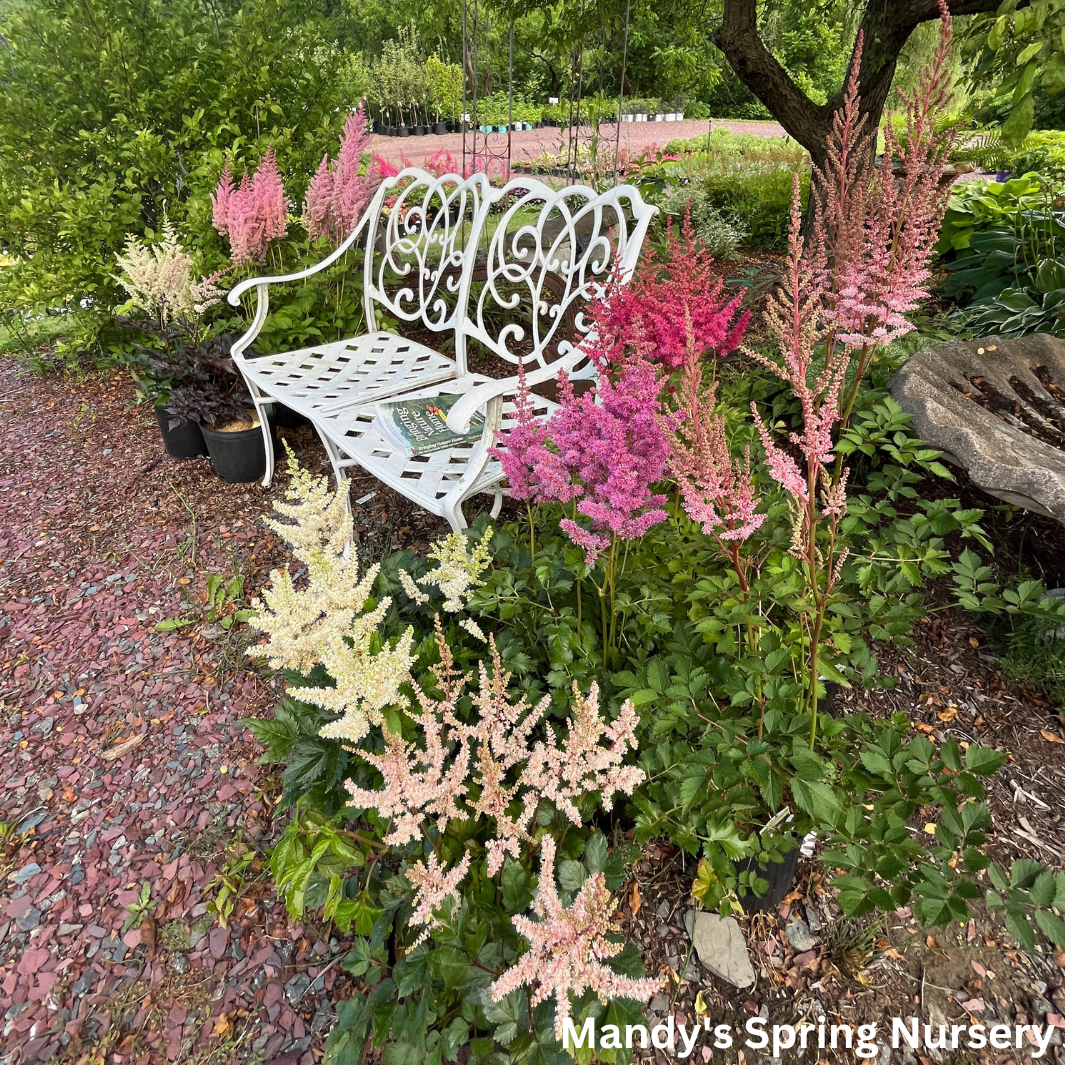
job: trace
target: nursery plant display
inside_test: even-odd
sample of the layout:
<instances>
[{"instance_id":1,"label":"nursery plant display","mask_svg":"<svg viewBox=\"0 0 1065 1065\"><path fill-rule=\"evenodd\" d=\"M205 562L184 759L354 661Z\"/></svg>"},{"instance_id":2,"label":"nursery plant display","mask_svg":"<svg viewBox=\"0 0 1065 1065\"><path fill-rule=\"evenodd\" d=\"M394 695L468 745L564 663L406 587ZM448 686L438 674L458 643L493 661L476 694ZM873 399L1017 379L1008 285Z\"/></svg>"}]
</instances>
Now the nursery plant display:
<instances>
[{"instance_id":1,"label":"nursery plant display","mask_svg":"<svg viewBox=\"0 0 1065 1065\"><path fill-rule=\"evenodd\" d=\"M725 915L768 888L764 875L813 830L845 915L909 906L931 926L966 920L984 893L1021 943L1034 943L1034 929L1065 944L1055 904L1065 898L1065 875L1026 863L1000 870L987 858L985 783L1006 761L1003 751L912 735L905 717L882 720L826 707L829 685L878 684L877 643L902 643L926 609L921 584L950 574L959 599L1048 617L1065 613L1033 589L1014 602L983 597L975 554L950 561L947 534L987 546L977 511L915 491L922 474L949 478L935 453L906 433L907 418L867 377L885 346L912 329L907 318L923 297L946 196L938 182L951 142L930 120L947 98L950 27L945 18L940 50L909 107L905 146L886 134L904 168L872 167L853 74L825 160L812 179L815 240L802 242L799 176L794 177L785 285L767 301L771 349L744 353L765 375L724 373L749 324L685 222L626 285L612 287L588 309L595 324L586 348L599 373L591 391L561 382L559 410L542 421L525 392L496 452L525 518L445 537L424 558L402 551L360 570L342 497L292 464L292 487L271 526L289 542L306 582L278 569L253 621L267 639L251 651L287 671L287 697L271 721L248 722L281 772L292 817L271 866L295 919L316 909L358 938L345 963L361 991L342 1006L326 1052L331 1061L359 1061L368 1046L385 1045L398 1060L505 1054L519 1060L556 1060L566 1023L632 1024L656 986L609 930L610 891L620 885L628 846L664 836L697 861L691 895ZM931 832L909 831L918 814Z\"/></svg>"}]
</instances>

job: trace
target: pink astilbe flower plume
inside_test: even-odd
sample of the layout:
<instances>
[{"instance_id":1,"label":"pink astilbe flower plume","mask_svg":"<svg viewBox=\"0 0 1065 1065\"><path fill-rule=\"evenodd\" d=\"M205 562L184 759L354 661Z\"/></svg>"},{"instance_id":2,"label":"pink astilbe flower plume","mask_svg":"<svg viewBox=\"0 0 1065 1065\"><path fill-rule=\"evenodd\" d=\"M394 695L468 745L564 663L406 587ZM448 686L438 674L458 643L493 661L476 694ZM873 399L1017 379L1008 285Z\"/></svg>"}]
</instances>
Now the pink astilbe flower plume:
<instances>
[{"instance_id":1,"label":"pink astilbe flower plume","mask_svg":"<svg viewBox=\"0 0 1065 1065\"><path fill-rule=\"evenodd\" d=\"M682 416L671 443L669 468L679 487L684 509L690 518L700 524L704 533L713 537L737 573L742 587L747 590L747 579L739 547L762 526L765 516L756 512L759 501L755 494L749 447L742 462L733 459L729 451L724 414L715 408L717 382L713 381L704 392L702 361L689 342L689 356L685 364L679 392L679 412Z\"/></svg>"},{"instance_id":2,"label":"pink astilbe flower plume","mask_svg":"<svg viewBox=\"0 0 1065 1065\"><path fill-rule=\"evenodd\" d=\"M325 155L305 195L303 220L306 233L313 238L325 237L337 245L356 227L382 176L375 156L363 163L370 139L364 108L360 107L348 116L341 137L339 152L333 162Z\"/></svg>"},{"instance_id":3,"label":"pink astilbe flower plume","mask_svg":"<svg viewBox=\"0 0 1065 1065\"><path fill-rule=\"evenodd\" d=\"M585 701L574 690L575 712L560 742L553 728L535 745L532 736L551 703L548 695L531 708L524 696L512 701L507 691L512 675L504 670L494 639L490 638L491 664L480 663L478 689L470 696L477 713L470 724L456 717L456 704L465 691L467 678L454 670L452 656L438 625L437 640L441 661L432 671L442 695L439 700L414 687L419 708L409 713L424 735L423 748L386 729L384 753L358 752L383 775L379 790L362 789L348 782L352 806L375 809L392 824L384 842L400 846L422 836L422 821L431 820L442 834L452 821L487 819L494 821L494 837L486 843L488 876L497 874L508 854L516 858L531 839L530 828L541 802L556 802L576 824L582 823L575 802L588 793L599 792L606 808L618 791L629 794L644 777L642 769L622 764L635 745L636 714L627 701L615 722L608 724L599 716L598 689L594 686Z\"/></svg>"},{"instance_id":4,"label":"pink astilbe flower plume","mask_svg":"<svg viewBox=\"0 0 1065 1065\"><path fill-rule=\"evenodd\" d=\"M628 998L644 1003L663 986L660 979L623 977L603 963L621 952L622 944L607 937L618 930L612 920L617 905L606 886L604 873L596 873L585 881L570 907L563 907L557 892L554 870L556 849L553 838L545 836L541 845L541 869L537 894L532 909L538 921L519 915L511 918L515 928L530 944L528 952L490 986L492 1000L498 1002L523 985L532 988L530 1004L534 1007L551 997L555 999L555 1036L562 1041L565 1021L571 1013L570 995L579 996L592 989L601 999Z\"/></svg>"},{"instance_id":5,"label":"pink astilbe flower plume","mask_svg":"<svg viewBox=\"0 0 1065 1065\"><path fill-rule=\"evenodd\" d=\"M214 228L229 240L231 255L235 263L253 262L260 263L264 261L271 242L287 234L287 212L290 202L286 196L278 169L275 151L271 146L263 157L255 174L251 176L246 170L235 190L228 160L224 166L216 191L212 196Z\"/></svg>"}]
</instances>

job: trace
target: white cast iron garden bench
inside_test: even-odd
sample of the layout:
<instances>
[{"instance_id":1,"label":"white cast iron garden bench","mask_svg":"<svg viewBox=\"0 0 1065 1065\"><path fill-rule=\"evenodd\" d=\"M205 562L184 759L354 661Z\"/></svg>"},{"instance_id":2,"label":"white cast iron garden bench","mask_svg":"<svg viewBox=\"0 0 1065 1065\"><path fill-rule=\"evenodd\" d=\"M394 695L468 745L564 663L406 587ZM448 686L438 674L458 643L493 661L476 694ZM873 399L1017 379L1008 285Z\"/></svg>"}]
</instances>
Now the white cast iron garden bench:
<instances>
[{"instance_id":1,"label":"white cast iron garden bench","mask_svg":"<svg viewBox=\"0 0 1065 1065\"><path fill-rule=\"evenodd\" d=\"M621 186L599 194L584 185L556 189L524 177L493 189L483 175L435 177L413 167L383 181L357 227L331 255L301 273L245 280L230 291L229 302L236 307L243 293L254 287L259 298L250 328L232 347L232 356L247 384L263 429L267 455L266 485L273 478L274 456L268 413L278 401L308 418L321 437L340 487L346 468L358 465L458 530L466 527L461 505L475 492L494 494L494 516L503 494L501 466L487 453L496 443L496 432L514 423L519 359L530 387L553 382L563 369L576 379L594 376L594 369L576 344L591 326L582 314L583 305L599 294L611 270L630 278L655 211L633 187ZM252 354L248 350L265 323L269 309L268 286L307 278L336 262L360 237L364 237L364 305L371 333L278 354ZM377 401L442 394L461 395L448 416L448 428L464 434L477 411L486 418L480 439L431 454L406 458L371 429ZM391 330L401 323L454 340L448 355ZM533 393L536 414L549 413L557 404ZM490 373L473 372L471 362Z\"/></svg>"}]
</instances>

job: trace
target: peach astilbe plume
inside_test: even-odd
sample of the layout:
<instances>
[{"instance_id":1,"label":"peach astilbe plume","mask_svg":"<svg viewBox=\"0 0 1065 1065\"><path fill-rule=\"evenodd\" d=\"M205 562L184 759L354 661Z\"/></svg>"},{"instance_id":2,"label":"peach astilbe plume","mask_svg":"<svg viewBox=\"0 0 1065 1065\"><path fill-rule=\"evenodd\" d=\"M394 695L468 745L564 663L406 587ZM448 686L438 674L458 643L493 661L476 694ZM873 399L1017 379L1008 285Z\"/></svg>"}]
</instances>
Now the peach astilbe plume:
<instances>
[{"instance_id":1,"label":"peach astilbe plume","mask_svg":"<svg viewBox=\"0 0 1065 1065\"><path fill-rule=\"evenodd\" d=\"M467 851L458 864L448 871L440 864L435 854L430 855L427 864L419 861L406 870L405 876L415 888L415 908L409 920L410 924L424 926L423 930L408 950L412 950L427 938L430 932L439 922L434 913L450 898L458 904L458 886L469 870L470 856Z\"/></svg>"},{"instance_id":2,"label":"peach astilbe plume","mask_svg":"<svg viewBox=\"0 0 1065 1065\"><path fill-rule=\"evenodd\" d=\"M290 522L269 519L265 522L289 543L296 559L306 567L306 582L298 588L289 567L271 572L271 586L252 604L258 613L248 624L266 635L266 641L249 649L249 653L266 658L273 667L305 673L323 663L336 682L336 687L300 687L299 699L339 713L341 717L322 729L322 735L354 742L366 734L371 724L380 721L380 709L400 700L399 686L409 678L414 631L409 628L392 649L387 645L375 653L370 649L377 629L391 603L384 597L371 612L364 612L380 567L372 566L361 578L343 493L330 491L324 478L315 478L289 455L290 483L283 501L275 501L274 508Z\"/></svg>"},{"instance_id":3,"label":"peach astilbe plume","mask_svg":"<svg viewBox=\"0 0 1065 1065\"><path fill-rule=\"evenodd\" d=\"M512 701L507 690L512 676L504 670L494 640L490 638L491 665L480 663L478 689L470 695L477 714L471 723L458 719L455 708L469 678L455 672L451 653L438 626L437 640L442 661L434 669L439 699L414 686L418 706L409 713L423 735L423 748L386 729L384 754L359 753L383 775L383 785L377 792L348 784L353 806L375 809L393 825L385 841L398 846L419 837L423 820L434 820L438 831L445 832L450 820L488 819L494 822L494 837L486 843L488 875L495 876L508 854L519 858L522 844L530 842L530 829L541 802L553 801L576 824L582 824L577 801L586 794L600 791L606 808L618 791L630 794L645 775L638 767L622 765L627 754L636 748L636 713L626 701L617 720L609 724L601 718L595 685L586 700L574 689L574 712L560 741L550 726L543 741L532 739L551 702L547 696L531 708L524 696Z\"/></svg>"},{"instance_id":4,"label":"peach astilbe plume","mask_svg":"<svg viewBox=\"0 0 1065 1065\"><path fill-rule=\"evenodd\" d=\"M606 887L604 874L600 872L588 878L569 907L563 907L558 895L554 875L555 843L552 837L544 836L541 846L541 869L537 894L532 908L538 922L522 915L513 916L512 922L519 933L529 941L529 950L490 986L492 1000L498 1002L523 985L533 988L529 1003L534 1007L553 996L555 1000L555 1036L561 1041L571 1009L570 993L578 997L588 990L593 990L601 999L628 998L645 1003L661 986L661 980L654 978L629 978L616 973L603 963L620 952L623 945L607 937L618 930L611 919L617 904Z\"/></svg>"}]
</instances>

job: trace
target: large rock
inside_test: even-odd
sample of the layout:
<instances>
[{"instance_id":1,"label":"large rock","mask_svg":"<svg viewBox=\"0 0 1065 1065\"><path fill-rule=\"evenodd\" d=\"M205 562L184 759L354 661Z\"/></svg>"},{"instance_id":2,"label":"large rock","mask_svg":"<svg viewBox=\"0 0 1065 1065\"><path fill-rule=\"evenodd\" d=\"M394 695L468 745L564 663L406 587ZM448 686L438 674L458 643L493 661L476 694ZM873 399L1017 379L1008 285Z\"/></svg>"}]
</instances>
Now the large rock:
<instances>
[{"instance_id":1,"label":"large rock","mask_svg":"<svg viewBox=\"0 0 1065 1065\"><path fill-rule=\"evenodd\" d=\"M738 924L733 918L722 918L717 914L700 911L693 913L689 911L689 918L686 922L697 954L701 963L715 975L739 988L745 988L755 984L756 975L750 962L747 946Z\"/></svg>"},{"instance_id":2,"label":"large rock","mask_svg":"<svg viewBox=\"0 0 1065 1065\"><path fill-rule=\"evenodd\" d=\"M907 362L891 380L890 390L903 409L912 415L917 434L967 471L972 482L992 496L1065 522L1065 341L1045 335L1035 335L1014 341L993 337L978 341L953 341L922 351Z\"/></svg>"}]
</instances>

